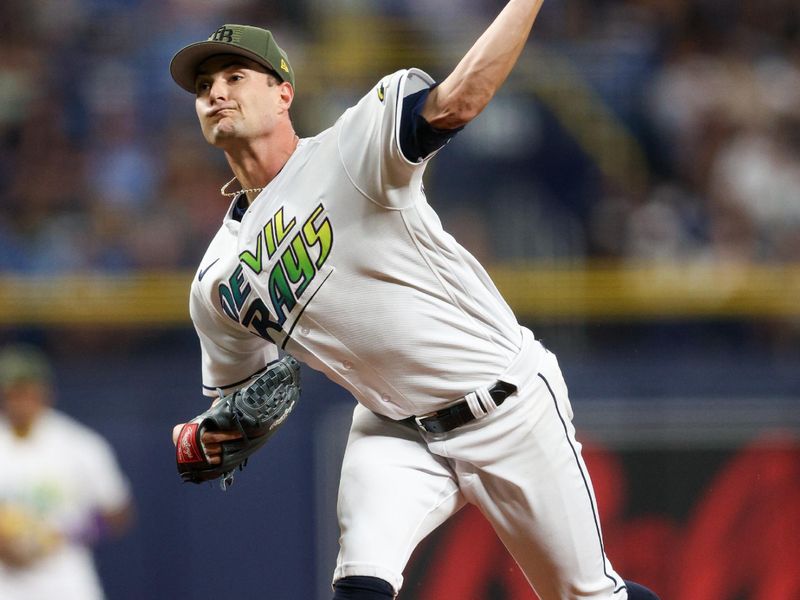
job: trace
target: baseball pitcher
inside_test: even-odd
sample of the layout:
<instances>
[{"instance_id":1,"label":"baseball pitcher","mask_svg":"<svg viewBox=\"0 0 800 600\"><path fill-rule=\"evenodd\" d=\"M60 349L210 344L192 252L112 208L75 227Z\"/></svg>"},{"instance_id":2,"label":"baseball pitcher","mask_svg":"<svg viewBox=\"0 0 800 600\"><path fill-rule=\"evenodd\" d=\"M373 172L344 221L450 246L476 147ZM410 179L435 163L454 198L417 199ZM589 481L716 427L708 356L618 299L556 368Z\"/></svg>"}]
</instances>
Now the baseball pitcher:
<instances>
[{"instance_id":1,"label":"baseball pitcher","mask_svg":"<svg viewBox=\"0 0 800 600\"><path fill-rule=\"evenodd\" d=\"M422 179L427 163L485 108L518 60L543 0L511 0L450 74L440 84L415 67L385 75L330 128L306 140L297 137L289 115L295 92L295 74L288 57L267 29L226 23L205 40L180 49L169 66L177 85L195 95L196 112L206 141L224 152L234 177L220 191L233 199L192 283L189 309L201 343L203 388L235 417L245 396L257 403L264 394L282 422L281 397L297 398L297 378L285 367L281 392L235 394L291 355L347 389L357 400L342 467L338 505L340 549L333 577L334 600L381 600L393 598L402 590L404 568L417 543L469 502L481 510L542 599L654 599L653 593L620 577L606 556L593 489L572 424L572 410L557 360L517 319L479 263L445 231L426 198ZM205 463L215 477L228 472L226 444L249 439L238 419L204 419L177 428L173 438L188 451L181 464L185 479L191 462Z\"/></svg>"}]
</instances>

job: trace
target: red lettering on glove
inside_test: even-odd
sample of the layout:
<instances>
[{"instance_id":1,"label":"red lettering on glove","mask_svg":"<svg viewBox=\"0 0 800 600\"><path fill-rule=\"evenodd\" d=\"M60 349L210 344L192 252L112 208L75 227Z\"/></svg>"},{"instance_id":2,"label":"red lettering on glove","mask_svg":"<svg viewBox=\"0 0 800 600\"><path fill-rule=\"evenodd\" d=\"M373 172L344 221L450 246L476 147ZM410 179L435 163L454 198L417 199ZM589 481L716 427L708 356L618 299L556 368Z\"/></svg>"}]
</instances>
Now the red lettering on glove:
<instances>
[{"instance_id":1,"label":"red lettering on glove","mask_svg":"<svg viewBox=\"0 0 800 600\"><path fill-rule=\"evenodd\" d=\"M200 462L205 462L205 458L198 442L198 431L199 423L185 423L185 425L181 428L176 445L177 461L180 464Z\"/></svg>"}]
</instances>

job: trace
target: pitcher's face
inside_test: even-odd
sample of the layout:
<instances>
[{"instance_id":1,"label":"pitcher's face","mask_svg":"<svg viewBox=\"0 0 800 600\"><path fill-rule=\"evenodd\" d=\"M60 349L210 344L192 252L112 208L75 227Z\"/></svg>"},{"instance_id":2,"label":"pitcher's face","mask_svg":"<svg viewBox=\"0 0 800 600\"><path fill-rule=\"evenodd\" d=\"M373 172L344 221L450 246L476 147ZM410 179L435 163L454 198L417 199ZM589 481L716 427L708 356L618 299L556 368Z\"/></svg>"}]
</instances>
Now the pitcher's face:
<instances>
[{"instance_id":1,"label":"pitcher's face","mask_svg":"<svg viewBox=\"0 0 800 600\"><path fill-rule=\"evenodd\" d=\"M195 81L196 97L196 110L204 136L211 145L224 146L233 141L250 141L267 136L273 131L277 122L288 110L283 87L291 84L282 83L263 66L246 58L234 55L218 55L210 58L200 65Z\"/></svg>"}]
</instances>

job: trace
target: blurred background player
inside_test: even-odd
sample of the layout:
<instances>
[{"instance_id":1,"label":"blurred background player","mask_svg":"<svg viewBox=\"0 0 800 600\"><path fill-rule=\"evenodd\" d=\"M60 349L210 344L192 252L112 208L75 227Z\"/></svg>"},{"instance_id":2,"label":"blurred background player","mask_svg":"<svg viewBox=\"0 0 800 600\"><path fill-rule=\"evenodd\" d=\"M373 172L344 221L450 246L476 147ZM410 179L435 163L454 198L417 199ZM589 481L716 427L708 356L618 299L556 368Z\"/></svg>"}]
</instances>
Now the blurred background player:
<instances>
[{"instance_id":1,"label":"blurred background player","mask_svg":"<svg viewBox=\"0 0 800 600\"><path fill-rule=\"evenodd\" d=\"M0 599L9 600L98 600L104 597L90 550L92 544L105 537L120 535L130 526L132 515L132 502L128 481L120 470L111 447L100 435L53 408L54 393L52 368L43 353L31 346L10 346L0 351L0 398L3 410L0 420L0 450L4 463L0 473Z\"/></svg>"}]
</instances>

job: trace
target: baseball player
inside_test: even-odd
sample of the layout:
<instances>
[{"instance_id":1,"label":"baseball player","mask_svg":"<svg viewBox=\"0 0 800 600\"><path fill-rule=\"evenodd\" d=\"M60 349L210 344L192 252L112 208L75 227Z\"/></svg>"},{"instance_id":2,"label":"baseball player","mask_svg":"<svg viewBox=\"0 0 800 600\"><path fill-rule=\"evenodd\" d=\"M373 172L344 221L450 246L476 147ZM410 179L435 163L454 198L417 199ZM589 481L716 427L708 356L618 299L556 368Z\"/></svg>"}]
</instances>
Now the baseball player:
<instances>
[{"instance_id":1,"label":"baseball player","mask_svg":"<svg viewBox=\"0 0 800 600\"><path fill-rule=\"evenodd\" d=\"M340 550L333 576L334 600L381 600L395 597L402 587L404 566L420 540L469 502L477 506L495 529L541 599L653 599L653 593L618 576L605 554L595 498L572 423L572 411L557 360L519 323L481 265L445 231L425 197L422 179L427 162L485 107L514 67L543 0L511 0L447 78L438 85L421 69L402 70L383 77L329 129L312 138L298 139L290 118L296 78L288 58L268 30L242 25L223 25L206 40L189 45L175 54L169 70L179 86L195 94L196 110L205 141L223 150L235 177L220 190L233 199L191 285L190 310L201 344L203 387L209 396L231 392L286 351L347 389L357 400L342 468L338 504ZM205 436L206 453L213 457L225 432Z\"/></svg>"},{"instance_id":2,"label":"baseball player","mask_svg":"<svg viewBox=\"0 0 800 600\"><path fill-rule=\"evenodd\" d=\"M56 394L54 373L47 356L35 347L22 344L4 347L0 353L0 456L4 457L0 475L0 597L4 600L25 600L51 598L62 600L103 600L105 596L91 552L93 544L107 536L116 537L127 531L132 522L134 508L129 481L120 468L112 448L99 434L53 407Z\"/></svg>"}]
</instances>

